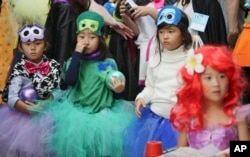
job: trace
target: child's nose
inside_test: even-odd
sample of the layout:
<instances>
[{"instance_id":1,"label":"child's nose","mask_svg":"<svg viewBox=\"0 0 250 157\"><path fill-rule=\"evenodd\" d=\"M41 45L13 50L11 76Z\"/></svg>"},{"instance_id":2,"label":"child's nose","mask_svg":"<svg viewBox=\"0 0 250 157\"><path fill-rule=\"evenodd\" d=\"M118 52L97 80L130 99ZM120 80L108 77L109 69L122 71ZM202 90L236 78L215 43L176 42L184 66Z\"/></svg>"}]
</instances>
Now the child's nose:
<instances>
[{"instance_id":1,"label":"child's nose","mask_svg":"<svg viewBox=\"0 0 250 157\"><path fill-rule=\"evenodd\" d=\"M168 38L168 33L166 31L164 34L164 38Z\"/></svg>"},{"instance_id":2,"label":"child's nose","mask_svg":"<svg viewBox=\"0 0 250 157\"><path fill-rule=\"evenodd\" d=\"M89 44L89 40L88 39L84 39L84 43L87 44Z\"/></svg>"},{"instance_id":3,"label":"child's nose","mask_svg":"<svg viewBox=\"0 0 250 157\"><path fill-rule=\"evenodd\" d=\"M35 43L31 43L31 47L30 45L31 49L35 49L36 48L36 44Z\"/></svg>"},{"instance_id":4,"label":"child's nose","mask_svg":"<svg viewBox=\"0 0 250 157\"><path fill-rule=\"evenodd\" d=\"M218 86L219 84L219 80L220 79L217 78L213 79L213 84L214 86Z\"/></svg>"}]
</instances>

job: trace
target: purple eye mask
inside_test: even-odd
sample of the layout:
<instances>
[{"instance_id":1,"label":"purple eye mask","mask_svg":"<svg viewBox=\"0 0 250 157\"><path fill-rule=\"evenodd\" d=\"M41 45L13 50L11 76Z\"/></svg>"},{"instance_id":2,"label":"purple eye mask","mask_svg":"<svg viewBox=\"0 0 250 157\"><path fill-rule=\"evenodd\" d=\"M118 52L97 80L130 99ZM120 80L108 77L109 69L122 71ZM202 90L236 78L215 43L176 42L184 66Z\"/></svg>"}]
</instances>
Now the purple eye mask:
<instances>
[{"instance_id":1,"label":"purple eye mask","mask_svg":"<svg viewBox=\"0 0 250 157\"><path fill-rule=\"evenodd\" d=\"M34 25L30 27L26 25L24 25L20 30L19 28L18 35L19 35L22 42L33 41L36 39L43 39L44 37L44 31L45 29L37 24L34 24Z\"/></svg>"}]
</instances>

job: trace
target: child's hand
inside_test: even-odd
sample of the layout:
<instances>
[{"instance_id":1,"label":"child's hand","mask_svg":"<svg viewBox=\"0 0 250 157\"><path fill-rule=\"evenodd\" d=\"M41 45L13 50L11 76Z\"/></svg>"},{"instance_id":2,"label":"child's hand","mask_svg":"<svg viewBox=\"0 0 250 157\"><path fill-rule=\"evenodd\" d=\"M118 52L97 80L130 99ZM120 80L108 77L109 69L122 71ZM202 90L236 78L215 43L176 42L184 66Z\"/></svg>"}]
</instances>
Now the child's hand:
<instances>
[{"instance_id":1,"label":"child's hand","mask_svg":"<svg viewBox=\"0 0 250 157\"><path fill-rule=\"evenodd\" d=\"M130 15L128 14L128 10L126 8L125 3L123 0L120 4L119 8L119 12L122 19L123 19L123 23L125 19L126 22L128 19L132 20L134 19L131 19Z\"/></svg>"},{"instance_id":2,"label":"child's hand","mask_svg":"<svg viewBox=\"0 0 250 157\"><path fill-rule=\"evenodd\" d=\"M15 105L15 109L16 109L22 112L29 113L30 113L28 109L30 106L35 106L35 104L31 102L27 101L24 101L19 99L16 103Z\"/></svg>"},{"instance_id":3,"label":"child's hand","mask_svg":"<svg viewBox=\"0 0 250 157\"><path fill-rule=\"evenodd\" d=\"M32 102L28 101L24 101L27 105L32 106L34 106L37 105Z\"/></svg>"},{"instance_id":4,"label":"child's hand","mask_svg":"<svg viewBox=\"0 0 250 157\"><path fill-rule=\"evenodd\" d=\"M28 110L30 114L34 114L38 113L43 112L43 111L47 104L48 105L50 101L48 98L48 100L44 100L39 102L36 104L30 105L33 104L29 102L30 106L29 105Z\"/></svg>"},{"instance_id":5,"label":"child's hand","mask_svg":"<svg viewBox=\"0 0 250 157\"><path fill-rule=\"evenodd\" d=\"M40 111L40 105L36 104L33 103L29 101L25 101L26 104L29 105L27 108L30 114L34 115L35 113L36 115L38 108Z\"/></svg>"},{"instance_id":6,"label":"child's hand","mask_svg":"<svg viewBox=\"0 0 250 157\"><path fill-rule=\"evenodd\" d=\"M126 11L125 0L122 0L120 4L119 9L120 15L121 17L126 16Z\"/></svg>"},{"instance_id":7,"label":"child's hand","mask_svg":"<svg viewBox=\"0 0 250 157\"><path fill-rule=\"evenodd\" d=\"M131 13L131 17L135 18L134 19L144 16L148 15L149 11L149 8L144 6L138 6L131 8L130 13Z\"/></svg>"},{"instance_id":8,"label":"child's hand","mask_svg":"<svg viewBox=\"0 0 250 157\"><path fill-rule=\"evenodd\" d=\"M124 77L121 81L117 76L112 76L112 84L110 84L110 86L113 90L114 91L117 93L122 93L120 92L124 91L125 87L125 81Z\"/></svg>"},{"instance_id":9,"label":"child's hand","mask_svg":"<svg viewBox=\"0 0 250 157\"><path fill-rule=\"evenodd\" d=\"M75 49L76 52L82 53L84 50L86 46L86 42L85 44L84 40L80 40L82 41L77 42Z\"/></svg>"},{"instance_id":10,"label":"child's hand","mask_svg":"<svg viewBox=\"0 0 250 157\"><path fill-rule=\"evenodd\" d=\"M146 104L144 99L140 98L136 100L136 105L135 112L138 118L141 118L141 112L140 111L141 107L146 107Z\"/></svg>"}]
</instances>

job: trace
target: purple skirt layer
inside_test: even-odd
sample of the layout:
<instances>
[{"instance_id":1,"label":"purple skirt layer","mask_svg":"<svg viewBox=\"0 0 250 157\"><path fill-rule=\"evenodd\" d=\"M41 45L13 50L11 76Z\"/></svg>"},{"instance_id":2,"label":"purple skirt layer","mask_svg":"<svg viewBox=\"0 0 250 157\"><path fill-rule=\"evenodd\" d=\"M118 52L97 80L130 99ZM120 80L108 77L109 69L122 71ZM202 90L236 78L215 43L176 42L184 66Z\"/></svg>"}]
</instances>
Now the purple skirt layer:
<instances>
[{"instance_id":1,"label":"purple skirt layer","mask_svg":"<svg viewBox=\"0 0 250 157\"><path fill-rule=\"evenodd\" d=\"M27 113L20 112L16 110L11 108L7 105L2 105L0 108L0 115L1 119L0 126L0 156L10 156L27 157L31 156L42 157L48 157L53 156L53 152L45 152L44 147L46 139L43 138L52 133L53 129L53 118L49 115L42 115L44 116L36 115L30 115Z\"/></svg>"}]
</instances>

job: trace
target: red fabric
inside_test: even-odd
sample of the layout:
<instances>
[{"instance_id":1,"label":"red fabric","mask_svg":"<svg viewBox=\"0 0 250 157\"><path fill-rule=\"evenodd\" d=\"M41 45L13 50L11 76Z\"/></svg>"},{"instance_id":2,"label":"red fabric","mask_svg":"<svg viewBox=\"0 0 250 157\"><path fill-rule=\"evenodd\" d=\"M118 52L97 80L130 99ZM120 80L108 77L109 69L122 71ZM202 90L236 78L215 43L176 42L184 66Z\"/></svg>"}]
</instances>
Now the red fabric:
<instances>
[{"instance_id":1,"label":"red fabric","mask_svg":"<svg viewBox=\"0 0 250 157\"><path fill-rule=\"evenodd\" d=\"M164 7L164 4L165 0L155 0L155 8L158 9L162 7L163 5Z\"/></svg>"},{"instance_id":2,"label":"red fabric","mask_svg":"<svg viewBox=\"0 0 250 157\"><path fill-rule=\"evenodd\" d=\"M25 68L28 72L28 73L32 74L36 72L37 71L38 71L43 75L47 75L50 69L49 62L47 61L45 62L44 62L38 65L38 66L29 62L25 62L24 66Z\"/></svg>"}]
</instances>

